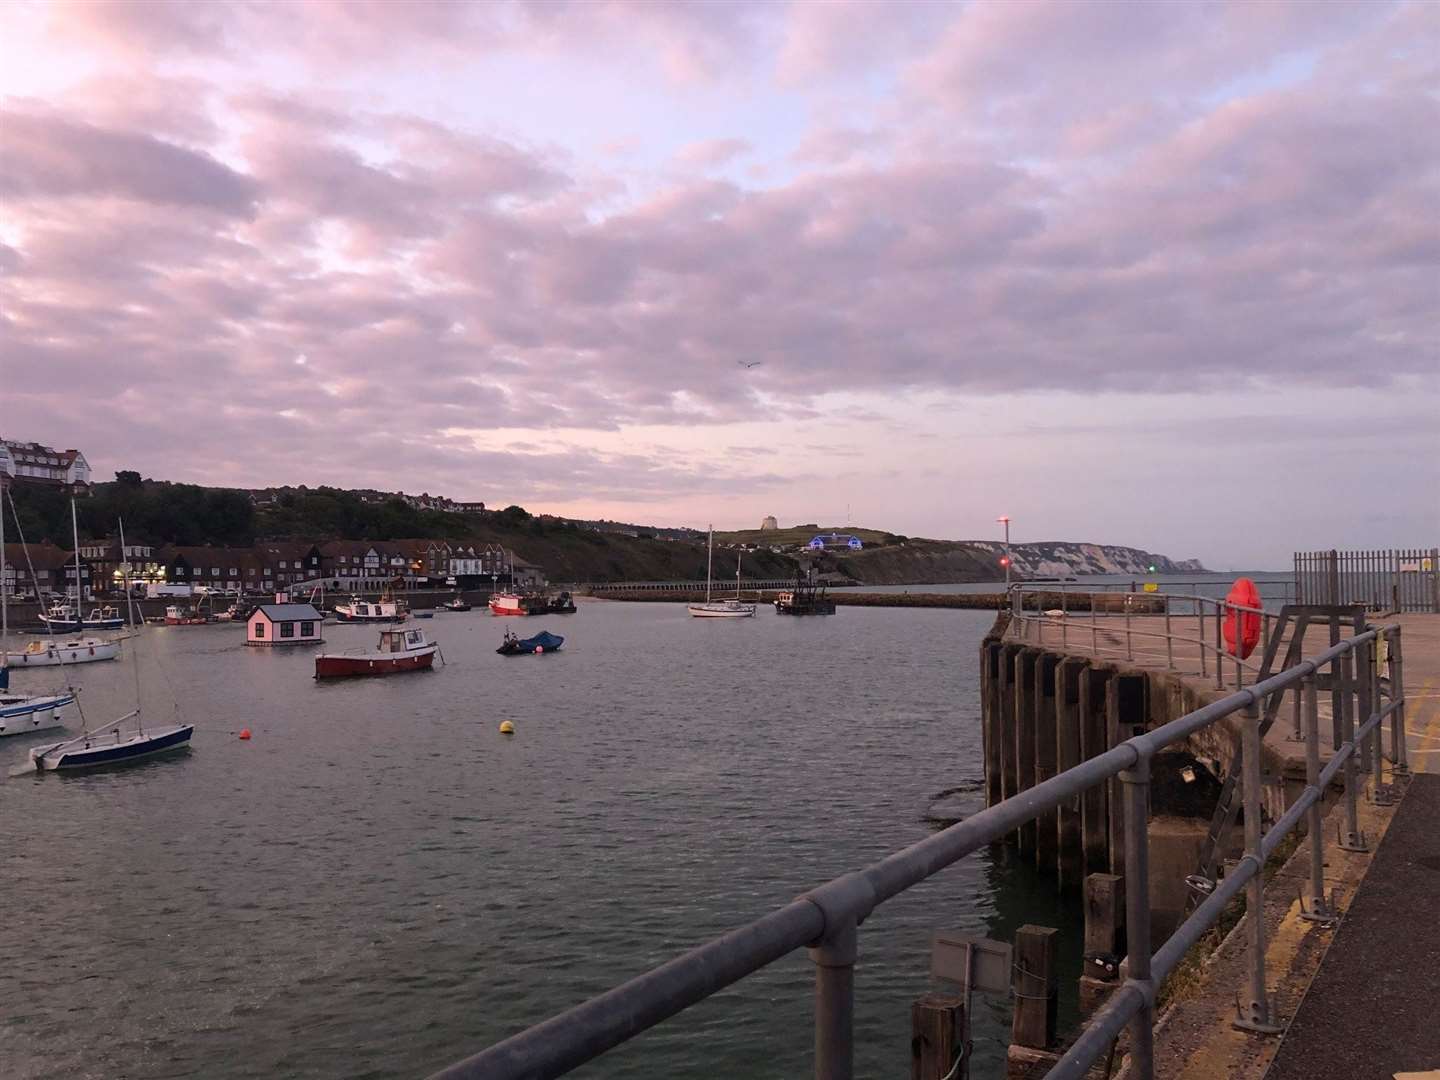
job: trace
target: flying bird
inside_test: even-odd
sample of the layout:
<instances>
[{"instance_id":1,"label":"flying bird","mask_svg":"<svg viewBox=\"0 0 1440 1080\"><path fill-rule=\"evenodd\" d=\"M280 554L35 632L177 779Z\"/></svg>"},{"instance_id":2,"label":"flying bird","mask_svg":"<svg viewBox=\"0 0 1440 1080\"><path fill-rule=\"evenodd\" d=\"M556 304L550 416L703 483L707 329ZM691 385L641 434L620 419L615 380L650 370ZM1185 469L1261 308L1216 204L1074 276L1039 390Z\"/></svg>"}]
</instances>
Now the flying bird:
<instances>
[{"instance_id":1,"label":"flying bird","mask_svg":"<svg viewBox=\"0 0 1440 1080\"><path fill-rule=\"evenodd\" d=\"M760 366L763 362L760 361L748 362L736 360L737 364L748 369Z\"/></svg>"}]
</instances>

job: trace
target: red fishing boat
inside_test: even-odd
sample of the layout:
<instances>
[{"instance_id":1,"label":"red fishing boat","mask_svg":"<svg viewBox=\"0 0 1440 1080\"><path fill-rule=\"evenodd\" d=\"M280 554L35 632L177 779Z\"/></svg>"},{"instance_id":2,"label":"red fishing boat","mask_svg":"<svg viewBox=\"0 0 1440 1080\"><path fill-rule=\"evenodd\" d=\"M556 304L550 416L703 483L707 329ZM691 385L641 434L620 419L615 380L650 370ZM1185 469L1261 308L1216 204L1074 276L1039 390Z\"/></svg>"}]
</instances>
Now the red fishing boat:
<instances>
[{"instance_id":1,"label":"red fishing boat","mask_svg":"<svg viewBox=\"0 0 1440 1080\"><path fill-rule=\"evenodd\" d=\"M423 629L388 629L380 631L378 649L371 651L356 650L341 654L320 654L315 659L315 678L389 675L404 672L430 669L438 652L438 645L427 640Z\"/></svg>"},{"instance_id":2,"label":"red fishing boat","mask_svg":"<svg viewBox=\"0 0 1440 1080\"><path fill-rule=\"evenodd\" d=\"M542 595L524 594L513 591L493 593L489 600L489 609L493 616L522 616L548 613L548 599Z\"/></svg>"}]
</instances>

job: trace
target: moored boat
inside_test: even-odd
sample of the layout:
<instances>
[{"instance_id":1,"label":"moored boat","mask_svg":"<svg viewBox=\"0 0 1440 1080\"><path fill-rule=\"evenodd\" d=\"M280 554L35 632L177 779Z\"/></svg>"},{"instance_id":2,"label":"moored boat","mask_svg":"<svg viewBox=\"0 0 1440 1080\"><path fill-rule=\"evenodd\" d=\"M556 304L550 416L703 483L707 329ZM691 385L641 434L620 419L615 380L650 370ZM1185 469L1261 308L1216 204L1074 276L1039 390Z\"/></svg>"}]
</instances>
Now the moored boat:
<instances>
[{"instance_id":1,"label":"moored boat","mask_svg":"<svg viewBox=\"0 0 1440 1080\"><path fill-rule=\"evenodd\" d=\"M824 584L817 585L798 581L793 589L779 593L774 602L777 613L800 616L813 615L831 615L836 613L836 603L826 595Z\"/></svg>"},{"instance_id":2,"label":"moored boat","mask_svg":"<svg viewBox=\"0 0 1440 1080\"><path fill-rule=\"evenodd\" d=\"M495 651L501 655L515 655L538 654L558 651L564 643L564 637L543 631L529 638L519 639L507 629L502 645Z\"/></svg>"},{"instance_id":3,"label":"moored boat","mask_svg":"<svg viewBox=\"0 0 1440 1080\"><path fill-rule=\"evenodd\" d=\"M39 618L49 631L67 633L85 630L118 629L124 627L124 618L116 607L108 605L94 607L88 615L81 616L77 606L68 602L59 602L51 605Z\"/></svg>"},{"instance_id":4,"label":"moored boat","mask_svg":"<svg viewBox=\"0 0 1440 1080\"><path fill-rule=\"evenodd\" d=\"M0 664L15 668L58 666L62 664L74 664L115 659L120 653L120 641L91 637L79 638L62 638L30 641L23 651L0 653Z\"/></svg>"},{"instance_id":5,"label":"moored boat","mask_svg":"<svg viewBox=\"0 0 1440 1080\"><path fill-rule=\"evenodd\" d=\"M349 623L391 623L402 622L410 616L404 602L385 596L375 601L367 601L357 596L352 596L348 602L337 604L334 609L337 621Z\"/></svg>"},{"instance_id":6,"label":"moored boat","mask_svg":"<svg viewBox=\"0 0 1440 1080\"><path fill-rule=\"evenodd\" d=\"M703 604L688 605L688 612L692 617L711 618L734 618L753 617L756 612L756 604L742 601L740 588L741 580L740 558L737 554L736 596L732 598L712 600L713 541L713 525L710 530L707 554L706 600Z\"/></svg>"},{"instance_id":7,"label":"moored boat","mask_svg":"<svg viewBox=\"0 0 1440 1080\"><path fill-rule=\"evenodd\" d=\"M491 614L499 616L525 616L549 613L549 605L546 596L508 590L492 594L488 604Z\"/></svg>"},{"instance_id":8,"label":"moored boat","mask_svg":"<svg viewBox=\"0 0 1440 1080\"><path fill-rule=\"evenodd\" d=\"M34 748L30 751L30 760L37 772L63 772L126 764L156 755L187 749L195 727L188 724L175 724L146 728L139 724L140 710L137 709L113 722L60 743ZM135 731L121 730L123 725L132 718L138 722Z\"/></svg>"},{"instance_id":9,"label":"moored boat","mask_svg":"<svg viewBox=\"0 0 1440 1080\"><path fill-rule=\"evenodd\" d=\"M36 695L11 694L4 691L6 680L0 677L0 736L21 734L63 726L62 708L74 702L74 694ZM7 669L0 668L0 676L7 675Z\"/></svg>"},{"instance_id":10,"label":"moored boat","mask_svg":"<svg viewBox=\"0 0 1440 1080\"><path fill-rule=\"evenodd\" d=\"M182 607L175 605L167 606L164 618L164 623L169 626L205 625L212 621L211 617L193 607Z\"/></svg>"},{"instance_id":11,"label":"moored boat","mask_svg":"<svg viewBox=\"0 0 1440 1080\"><path fill-rule=\"evenodd\" d=\"M315 679L325 678L363 676L383 676L404 672L430 669L438 652L438 644L428 641L423 630L411 628L381 630L379 636L379 645L372 651L356 650L341 654L322 654L315 658Z\"/></svg>"},{"instance_id":12,"label":"moored boat","mask_svg":"<svg viewBox=\"0 0 1440 1080\"><path fill-rule=\"evenodd\" d=\"M570 614L575 613L577 609L571 593L567 591L562 591L553 596L547 596L547 613L554 614Z\"/></svg>"},{"instance_id":13,"label":"moored boat","mask_svg":"<svg viewBox=\"0 0 1440 1080\"><path fill-rule=\"evenodd\" d=\"M457 592L452 598L440 606L446 610L454 612L467 612L472 610L472 605L465 601L462 595Z\"/></svg>"}]
</instances>

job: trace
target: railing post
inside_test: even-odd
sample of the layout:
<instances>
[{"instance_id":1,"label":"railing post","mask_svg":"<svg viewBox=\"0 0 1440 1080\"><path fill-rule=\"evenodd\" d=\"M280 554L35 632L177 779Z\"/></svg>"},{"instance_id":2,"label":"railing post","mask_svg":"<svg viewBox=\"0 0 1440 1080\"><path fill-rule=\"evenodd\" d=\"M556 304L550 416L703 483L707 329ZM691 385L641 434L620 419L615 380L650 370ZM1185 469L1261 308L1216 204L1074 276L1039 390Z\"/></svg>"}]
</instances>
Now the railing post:
<instances>
[{"instance_id":1,"label":"railing post","mask_svg":"<svg viewBox=\"0 0 1440 1080\"><path fill-rule=\"evenodd\" d=\"M1345 834L1338 845L1343 851L1364 852L1370 850L1358 826L1357 796L1358 778L1356 766L1355 723L1356 701L1352 701L1354 682L1351 676L1351 653L1346 653L1335 659L1331 670L1338 673L1341 715L1340 719L1342 747L1348 744L1349 749L1344 762Z\"/></svg>"},{"instance_id":2,"label":"railing post","mask_svg":"<svg viewBox=\"0 0 1440 1080\"><path fill-rule=\"evenodd\" d=\"M1201 677L1206 678L1208 674L1205 647L1205 634L1206 630L1203 605L1197 595L1194 601L1198 626L1197 643L1200 655Z\"/></svg>"},{"instance_id":3,"label":"railing post","mask_svg":"<svg viewBox=\"0 0 1440 1080\"><path fill-rule=\"evenodd\" d=\"M1128 978L1142 985L1145 1001L1130 1022L1130 1055L1132 1074L1139 1080L1154 1080L1154 1052L1153 1037L1155 992L1151 972L1151 918L1149 892L1148 839L1148 816L1150 773L1150 759L1142 756L1135 765L1119 774L1122 783L1125 821L1125 853Z\"/></svg>"},{"instance_id":4,"label":"railing post","mask_svg":"<svg viewBox=\"0 0 1440 1080\"><path fill-rule=\"evenodd\" d=\"M1216 676L1216 689L1224 689L1223 672L1223 650L1222 611L1223 603L1217 604L1215 622L1215 636L1214 641Z\"/></svg>"},{"instance_id":5,"label":"railing post","mask_svg":"<svg viewBox=\"0 0 1440 1080\"><path fill-rule=\"evenodd\" d=\"M1363 659L1367 672L1366 688L1367 692L1367 722L1382 709L1380 678L1377 662L1385 636L1383 628L1374 640L1366 645ZM1384 806L1393 805L1392 791L1383 783L1383 725L1377 724L1367 740L1371 757L1372 773L1372 799L1375 805Z\"/></svg>"},{"instance_id":6,"label":"railing post","mask_svg":"<svg viewBox=\"0 0 1440 1080\"><path fill-rule=\"evenodd\" d=\"M858 952L858 933L855 920L849 918L833 934L807 950L816 967L815 1000L815 1080L853 1080L853 991L854 967Z\"/></svg>"},{"instance_id":7,"label":"railing post","mask_svg":"<svg viewBox=\"0 0 1440 1080\"><path fill-rule=\"evenodd\" d=\"M1164 622L1167 658L1167 669L1174 671L1173 642L1171 628L1170 596L1167 592L1163 597Z\"/></svg>"},{"instance_id":8,"label":"railing post","mask_svg":"<svg viewBox=\"0 0 1440 1080\"><path fill-rule=\"evenodd\" d=\"M1389 662L1392 700L1399 702L1392 715L1392 771L1395 776L1409 775L1407 741L1405 719L1405 698L1403 674L1402 633L1398 626L1389 639Z\"/></svg>"},{"instance_id":9,"label":"railing post","mask_svg":"<svg viewBox=\"0 0 1440 1080\"><path fill-rule=\"evenodd\" d=\"M1322 823L1322 806L1324 792L1320 790L1319 718L1318 714L1317 677L1313 673L1305 678L1297 695L1297 701L1302 697L1305 720L1306 786L1317 790L1317 796L1307 812L1310 849L1310 899L1307 911L1302 911L1300 918L1326 925L1334 925L1335 914L1329 903L1324 890L1324 839Z\"/></svg>"},{"instance_id":10,"label":"railing post","mask_svg":"<svg viewBox=\"0 0 1440 1080\"><path fill-rule=\"evenodd\" d=\"M1133 661L1133 639L1131 631L1131 597L1128 593L1124 599L1124 620L1126 644L1126 652L1127 660Z\"/></svg>"},{"instance_id":11,"label":"railing post","mask_svg":"<svg viewBox=\"0 0 1440 1080\"><path fill-rule=\"evenodd\" d=\"M1248 1006L1234 1023L1236 1027L1262 1034L1277 1034L1282 1030L1272 1019L1265 977L1264 857L1261 850L1262 832L1262 786L1260 711L1253 703L1244 710L1242 736L1242 788L1246 858L1254 861L1255 874L1247 883L1247 917L1250 921L1249 947L1250 959L1250 993Z\"/></svg>"},{"instance_id":12,"label":"railing post","mask_svg":"<svg viewBox=\"0 0 1440 1080\"><path fill-rule=\"evenodd\" d=\"M1099 654L1098 645L1098 618L1096 606L1097 592L1091 591L1089 595L1090 610L1091 642L1092 655L1098 658Z\"/></svg>"}]
</instances>

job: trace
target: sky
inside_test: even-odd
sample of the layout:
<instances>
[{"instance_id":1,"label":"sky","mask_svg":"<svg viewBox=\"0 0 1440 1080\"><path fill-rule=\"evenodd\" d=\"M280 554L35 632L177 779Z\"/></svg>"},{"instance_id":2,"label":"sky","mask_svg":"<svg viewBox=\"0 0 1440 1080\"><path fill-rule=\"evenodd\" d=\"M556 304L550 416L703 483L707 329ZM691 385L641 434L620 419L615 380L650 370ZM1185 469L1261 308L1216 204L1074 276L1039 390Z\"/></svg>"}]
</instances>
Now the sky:
<instances>
[{"instance_id":1,"label":"sky","mask_svg":"<svg viewBox=\"0 0 1440 1080\"><path fill-rule=\"evenodd\" d=\"M1007 514L1014 539L1123 543L1221 568L1283 568L1295 549L1440 543L1440 3L1240 2L608 2L39 2L11 0L0 9L0 435L83 449L93 468L213 485L325 484L438 494L567 515L668 525L855 524L918 536L995 539Z\"/></svg>"}]
</instances>

